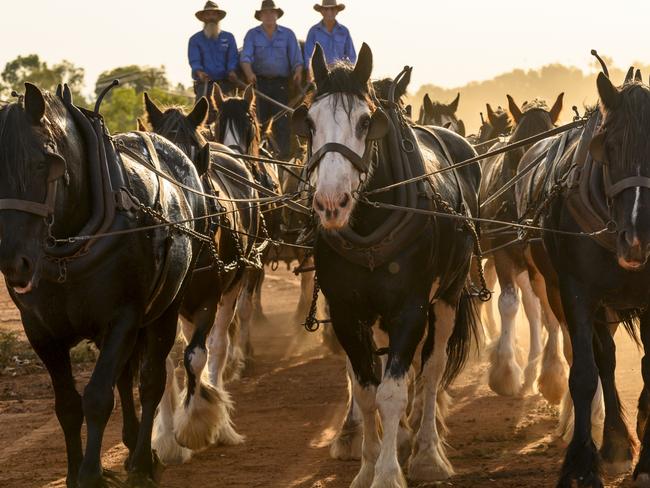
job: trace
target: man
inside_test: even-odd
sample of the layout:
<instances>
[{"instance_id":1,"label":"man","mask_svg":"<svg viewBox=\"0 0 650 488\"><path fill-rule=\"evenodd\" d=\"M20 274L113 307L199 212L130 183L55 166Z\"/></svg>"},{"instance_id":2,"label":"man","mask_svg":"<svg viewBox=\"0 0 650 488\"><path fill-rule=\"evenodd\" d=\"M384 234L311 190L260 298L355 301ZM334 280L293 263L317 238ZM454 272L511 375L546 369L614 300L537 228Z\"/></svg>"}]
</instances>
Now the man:
<instances>
[{"instance_id":1,"label":"man","mask_svg":"<svg viewBox=\"0 0 650 488\"><path fill-rule=\"evenodd\" d=\"M245 37L241 58L241 67L249 83L255 84L260 92L285 105L289 102L289 83L293 82L299 87L302 81L303 60L299 44L293 31L276 23L283 14L283 10L277 7L273 0L263 0L260 9L255 12L255 17L262 24L250 30ZM280 149L280 159L288 158L290 151L290 133L288 116L285 114L273 122L273 134ZM280 107L259 97L257 103L259 120L264 124L279 111Z\"/></svg>"},{"instance_id":2,"label":"man","mask_svg":"<svg viewBox=\"0 0 650 488\"><path fill-rule=\"evenodd\" d=\"M236 72L238 64L238 52L235 37L231 33L220 30L220 21L226 16L226 12L220 9L216 3L208 0L203 9L195 13L196 17L205 24L203 30L193 35L189 40L188 55L194 82L194 90L197 102L202 96L211 96L213 83L217 83L225 94L233 91L234 85L238 80ZM214 119L214 107L211 107L210 121Z\"/></svg>"},{"instance_id":3,"label":"man","mask_svg":"<svg viewBox=\"0 0 650 488\"><path fill-rule=\"evenodd\" d=\"M305 67L307 70L309 82L314 80L311 71L311 61L316 43L320 44L324 52L325 57L328 64L334 63L338 61L348 61L352 63L356 63L356 52L348 29L344 26L337 22L336 18L339 12L345 9L345 4L338 4L336 0L322 0L322 4L315 4L314 9L322 14L323 20L309 29L305 45Z\"/></svg>"}]
</instances>

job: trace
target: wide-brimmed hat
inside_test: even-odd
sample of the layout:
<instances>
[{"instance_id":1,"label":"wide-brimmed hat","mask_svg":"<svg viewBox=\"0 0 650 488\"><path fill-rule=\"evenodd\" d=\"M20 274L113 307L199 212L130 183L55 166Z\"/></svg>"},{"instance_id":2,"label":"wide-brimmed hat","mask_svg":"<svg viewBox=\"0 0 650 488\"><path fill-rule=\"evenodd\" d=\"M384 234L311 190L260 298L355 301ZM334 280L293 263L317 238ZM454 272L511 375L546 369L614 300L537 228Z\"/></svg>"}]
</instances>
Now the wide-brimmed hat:
<instances>
[{"instance_id":1,"label":"wide-brimmed hat","mask_svg":"<svg viewBox=\"0 0 650 488\"><path fill-rule=\"evenodd\" d=\"M282 17L284 13L281 8L276 7L274 0L263 0L262 3L261 8L255 12L255 18L259 21L261 20L260 16L262 11L267 10L275 10L278 14L278 18Z\"/></svg>"},{"instance_id":2,"label":"wide-brimmed hat","mask_svg":"<svg viewBox=\"0 0 650 488\"><path fill-rule=\"evenodd\" d=\"M202 22L206 22L205 18L206 14L213 13L217 13L219 16L219 20L223 19L226 16L226 12L218 7L216 3L212 1L207 1L203 9L197 12L196 12L195 16Z\"/></svg>"},{"instance_id":3,"label":"wide-brimmed hat","mask_svg":"<svg viewBox=\"0 0 650 488\"><path fill-rule=\"evenodd\" d=\"M322 4L315 4L313 8L317 11L319 12L324 8L336 8L339 12L345 9L345 4L339 3L335 0L322 0Z\"/></svg>"}]
</instances>

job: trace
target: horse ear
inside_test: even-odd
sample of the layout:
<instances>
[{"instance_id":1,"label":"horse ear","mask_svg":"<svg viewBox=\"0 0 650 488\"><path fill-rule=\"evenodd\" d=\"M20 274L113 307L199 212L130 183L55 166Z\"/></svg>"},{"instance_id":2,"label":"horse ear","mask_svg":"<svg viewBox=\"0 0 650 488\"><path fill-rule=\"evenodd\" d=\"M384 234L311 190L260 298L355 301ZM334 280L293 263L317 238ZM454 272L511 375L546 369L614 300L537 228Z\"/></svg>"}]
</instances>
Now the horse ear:
<instances>
[{"instance_id":1,"label":"horse ear","mask_svg":"<svg viewBox=\"0 0 650 488\"><path fill-rule=\"evenodd\" d=\"M508 94L507 97L509 105L509 110L512 116L515 121L515 124L519 122L523 115L520 109L517 105L513 98Z\"/></svg>"},{"instance_id":2,"label":"horse ear","mask_svg":"<svg viewBox=\"0 0 650 488\"><path fill-rule=\"evenodd\" d=\"M496 114L489 103L486 103L487 114L489 123L494 127L496 123L497 119L497 115Z\"/></svg>"},{"instance_id":3,"label":"horse ear","mask_svg":"<svg viewBox=\"0 0 650 488\"><path fill-rule=\"evenodd\" d=\"M443 128L448 129L450 129L451 125L451 122L446 122L443 126Z\"/></svg>"},{"instance_id":4,"label":"horse ear","mask_svg":"<svg viewBox=\"0 0 650 488\"><path fill-rule=\"evenodd\" d=\"M296 109L295 110L292 116L292 126L294 133L299 137L304 138L308 138L311 132L309 127L308 120L308 110L307 106L303 104Z\"/></svg>"},{"instance_id":5,"label":"horse ear","mask_svg":"<svg viewBox=\"0 0 650 488\"><path fill-rule=\"evenodd\" d=\"M634 73L634 66L630 66L630 67L627 72L623 84L627 84L631 82L632 82L633 77Z\"/></svg>"},{"instance_id":6,"label":"horse ear","mask_svg":"<svg viewBox=\"0 0 650 488\"><path fill-rule=\"evenodd\" d=\"M162 111L158 108L156 104L152 101L147 92L144 92L145 109L147 113L148 119L152 127L155 129L161 125L163 115Z\"/></svg>"},{"instance_id":7,"label":"horse ear","mask_svg":"<svg viewBox=\"0 0 650 488\"><path fill-rule=\"evenodd\" d=\"M251 106L255 104L256 97L255 96L255 92L254 88L252 84L250 84L246 87L243 98L246 102Z\"/></svg>"},{"instance_id":8,"label":"horse ear","mask_svg":"<svg viewBox=\"0 0 650 488\"><path fill-rule=\"evenodd\" d=\"M405 107L406 116L407 114L408 118L412 118L412 105L411 106L410 104Z\"/></svg>"},{"instance_id":9,"label":"horse ear","mask_svg":"<svg viewBox=\"0 0 650 488\"><path fill-rule=\"evenodd\" d=\"M354 70L353 75L362 86L365 86L370 78L373 66L373 55L371 50L367 44L363 42Z\"/></svg>"},{"instance_id":10,"label":"horse ear","mask_svg":"<svg viewBox=\"0 0 650 488\"><path fill-rule=\"evenodd\" d=\"M317 43L311 61L311 65L315 80L317 85L321 83L328 77L329 73L323 50L319 43Z\"/></svg>"},{"instance_id":11,"label":"horse ear","mask_svg":"<svg viewBox=\"0 0 650 488\"><path fill-rule=\"evenodd\" d=\"M641 71L640 69L636 69L635 76L634 78L636 82L642 83L642 76Z\"/></svg>"},{"instance_id":12,"label":"horse ear","mask_svg":"<svg viewBox=\"0 0 650 488\"><path fill-rule=\"evenodd\" d=\"M448 106L448 107L454 114L457 110L459 105L460 93L458 93L456 97Z\"/></svg>"},{"instance_id":13,"label":"horse ear","mask_svg":"<svg viewBox=\"0 0 650 488\"><path fill-rule=\"evenodd\" d=\"M24 107L31 120L34 125L39 124L45 113L45 100L42 93L38 87L26 81L25 86Z\"/></svg>"},{"instance_id":14,"label":"horse ear","mask_svg":"<svg viewBox=\"0 0 650 488\"><path fill-rule=\"evenodd\" d=\"M208 114L209 108L209 103L206 97L201 97L199 101L195 105L190 113L185 117L195 128L201 126L205 120Z\"/></svg>"},{"instance_id":15,"label":"horse ear","mask_svg":"<svg viewBox=\"0 0 650 488\"><path fill-rule=\"evenodd\" d=\"M558 96L554 104L549 112L550 118L554 125L558 120L563 107L563 103L564 91L558 95Z\"/></svg>"},{"instance_id":16,"label":"horse ear","mask_svg":"<svg viewBox=\"0 0 650 488\"><path fill-rule=\"evenodd\" d=\"M61 99L63 98L63 88L62 84L58 84L56 90L56 96Z\"/></svg>"},{"instance_id":17,"label":"horse ear","mask_svg":"<svg viewBox=\"0 0 650 488\"><path fill-rule=\"evenodd\" d=\"M410 82L411 78L411 71L409 70L402 78L396 87L395 94L397 98L398 99L402 97L406 94L407 88Z\"/></svg>"},{"instance_id":18,"label":"horse ear","mask_svg":"<svg viewBox=\"0 0 650 488\"><path fill-rule=\"evenodd\" d=\"M199 151L196 157L194 164L196 168L199 175L200 176L204 175L210 168L211 160L210 143L206 143Z\"/></svg>"},{"instance_id":19,"label":"horse ear","mask_svg":"<svg viewBox=\"0 0 650 488\"><path fill-rule=\"evenodd\" d=\"M465 137L466 133L466 129L463 121L459 119L457 122L458 129L458 133L461 137Z\"/></svg>"},{"instance_id":20,"label":"horse ear","mask_svg":"<svg viewBox=\"0 0 650 488\"><path fill-rule=\"evenodd\" d=\"M604 107L609 110L617 108L620 102L620 93L616 87L612 83L607 76L602 73L599 73L597 79L597 86L600 99Z\"/></svg>"},{"instance_id":21,"label":"horse ear","mask_svg":"<svg viewBox=\"0 0 650 488\"><path fill-rule=\"evenodd\" d=\"M137 130L137 131L144 132L148 132L148 130L143 121L138 117L136 120Z\"/></svg>"},{"instance_id":22,"label":"horse ear","mask_svg":"<svg viewBox=\"0 0 650 488\"><path fill-rule=\"evenodd\" d=\"M70 89L67 83L64 83L63 88L63 99L64 103L72 105L71 104L73 103L72 94Z\"/></svg>"},{"instance_id":23,"label":"horse ear","mask_svg":"<svg viewBox=\"0 0 650 488\"><path fill-rule=\"evenodd\" d=\"M215 105L219 110L225 101L225 99L223 93L220 87L217 83L214 83L213 86L212 93L212 97Z\"/></svg>"},{"instance_id":24,"label":"horse ear","mask_svg":"<svg viewBox=\"0 0 650 488\"><path fill-rule=\"evenodd\" d=\"M366 137L367 140L377 140L383 138L387 134L389 127L389 122L388 118L385 113L382 109L377 108L372 115L368 133Z\"/></svg>"},{"instance_id":25,"label":"horse ear","mask_svg":"<svg viewBox=\"0 0 650 488\"><path fill-rule=\"evenodd\" d=\"M598 162L605 162L605 133L601 131L595 135L591 141L589 146L589 150L593 159Z\"/></svg>"},{"instance_id":26,"label":"horse ear","mask_svg":"<svg viewBox=\"0 0 650 488\"><path fill-rule=\"evenodd\" d=\"M433 104L428 94L425 94L423 101L423 106L425 118L426 117L433 113Z\"/></svg>"}]
</instances>

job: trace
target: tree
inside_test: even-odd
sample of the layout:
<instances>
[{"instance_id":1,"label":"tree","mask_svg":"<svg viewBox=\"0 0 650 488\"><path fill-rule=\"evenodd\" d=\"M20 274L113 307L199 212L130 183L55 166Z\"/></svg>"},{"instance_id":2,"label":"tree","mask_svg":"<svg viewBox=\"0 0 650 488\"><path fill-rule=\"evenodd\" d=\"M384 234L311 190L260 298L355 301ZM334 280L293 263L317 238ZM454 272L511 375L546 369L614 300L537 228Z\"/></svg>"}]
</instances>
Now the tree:
<instances>
[{"instance_id":1,"label":"tree","mask_svg":"<svg viewBox=\"0 0 650 488\"><path fill-rule=\"evenodd\" d=\"M41 89L53 92L59 83L67 83L75 97L81 102L82 98L81 93L84 81L84 69L76 66L72 62L65 60L51 66L46 62L41 60L39 56L34 54L19 56L8 62L0 76L1 80L0 84L5 91L15 90L21 94L24 90L24 83L28 81L37 85Z\"/></svg>"},{"instance_id":2,"label":"tree","mask_svg":"<svg viewBox=\"0 0 650 488\"><path fill-rule=\"evenodd\" d=\"M167 90L170 84L166 76L166 72L164 66L158 67L159 68L134 65L129 65L105 71L100 74L95 85L95 94L97 95L108 85L115 79L120 79L120 86L134 88L137 93L141 93L145 91L150 91L156 88Z\"/></svg>"}]
</instances>

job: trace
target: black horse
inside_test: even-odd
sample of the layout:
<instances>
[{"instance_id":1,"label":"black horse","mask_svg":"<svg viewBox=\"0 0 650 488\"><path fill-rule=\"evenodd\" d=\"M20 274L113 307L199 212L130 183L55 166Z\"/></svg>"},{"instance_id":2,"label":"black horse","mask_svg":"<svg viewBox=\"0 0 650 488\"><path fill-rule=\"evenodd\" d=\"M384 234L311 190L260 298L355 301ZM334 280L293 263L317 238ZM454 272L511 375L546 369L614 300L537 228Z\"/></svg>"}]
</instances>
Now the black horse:
<instances>
[{"instance_id":1,"label":"black horse","mask_svg":"<svg viewBox=\"0 0 650 488\"><path fill-rule=\"evenodd\" d=\"M117 385L124 408L123 440L129 451L127 466L132 481L138 486L153 484L155 461L150 444L155 411L165 387L165 359L174 341L179 310L201 243L188 235L191 231L207 232L205 199L189 190L202 191L197 172L183 153L162 137L128 133L108 138L98 116L74 107L68 87L56 96L42 93L36 86L27 83L24 98L0 110L0 264L11 298L18 307L28 339L50 373L55 394L55 410L65 435L68 460L67 487L107 486L100 458L103 432L114 405L113 388ZM101 349L95 367L82 396L76 390L70 363L69 349L84 338L92 341ZM139 367L141 418L137 418L132 391L133 369ZM183 228L164 226L141 232L128 232L142 226L195 218L199 221L185 223ZM64 239L87 234L95 235L121 230L124 234L71 243ZM182 183L188 190L165 183L148 168L157 166L157 170ZM81 428L84 418L87 425L87 447L82 455Z\"/></svg>"},{"instance_id":2,"label":"black horse","mask_svg":"<svg viewBox=\"0 0 650 488\"><path fill-rule=\"evenodd\" d=\"M465 126L462 120L458 119L456 115L458 108L460 97L460 93L458 93L454 100L448 104L437 102L433 102L428 94L425 94L419 113L418 123L422 125L426 125L442 127L446 128L464 137L465 135Z\"/></svg>"},{"instance_id":3,"label":"black horse","mask_svg":"<svg viewBox=\"0 0 650 488\"><path fill-rule=\"evenodd\" d=\"M472 143L479 154L484 154L497 142L496 138L508 136L512 133L512 120L508 112L499 106L495 111L488 102L486 105L487 115L487 120L483 118L483 114L481 112L481 125L478 134L472 136L468 136L468 140Z\"/></svg>"},{"instance_id":4,"label":"black horse","mask_svg":"<svg viewBox=\"0 0 650 488\"><path fill-rule=\"evenodd\" d=\"M615 365L615 345L609 329L613 320L623 322L631 332L630 319L638 317L645 354L642 363L644 386L639 402L637 433L643 446L634 473L637 486L650 486L650 430L646 427L650 410L650 316L648 312L650 272L646 264L650 253L650 166L650 140L646 137L650 124L650 87L630 78L621 88L615 87L606 75L601 73L596 81L601 105L590 117L585 127L541 142L531 148L521 160L520 171L542 155L541 165L518 185L520 214L525 218L537 217L544 228L576 233L602 231L590 238L547 232L542 233L544 247L531 245L533 262L544 274L549 301L557 318L566 324L570 334L573 359L569 379L569 387L575 410L574 434L567 451L558 487L576 486L603 487L599 466L602 460L610 466L629 465L633 459L633 442L623 419L614 379ZM591 406L599 377L602 382L606 413L602 447L599 454L592 439Z\"/></svg>"},{"instance_id":5,"label":"black horse","mask_svg":"<svg viewBox=\"0 0 650 488\"><path fill-rule=\"evenodd\" d=\"M218 227L218 244L222 266L212 265L209 249L201 254L181 308L181 316L185 319L183 330L187 342L185 363L188 380L187 397L182 411L188 412L184 416L177 412L174 421L175 438L183 446L194 450L203 448L212 443L232 445L243 442L243 438L235 432L230 419L231 402L224 386L226 377L237 377L243 367L244 358L238 344L233 344L231 339L239 340L232 325L234 316L238 311L238 326L248 328L251 312L251 297L243 293L253 265L261 266L257 248L260 244L253 236L260 234L261 218L259 205L254 202L259 197L258 192L244 182L254 182L254 178L245 164L220 151L230 152L225 146L207 144L200 130L207 114L208 104L206 99L201 99L187 116L180 108L173 107L162 111L145 93L145 106L149 121L154 131L170 140L193 160L199 173L204 191L212 197L208 203L215 212L226 213L215 222ZM187 360L188 356L197 347L206 352L206 339L209 347L208 370L210 382L217 388L217 397L195 396L190 387L196 378L200 378L205 362L201 364ZM172 441L168 419L161 418L156 443L163 461L179 460L179 451ZM196 402L207 402L203 407L190 405L190 398ZM229 356L233 364L231 371L227 370ZM222 108L217 104L217 119ZM178 435L183 431L187 431L187 435Z\"/></svg>"},{"instance_id":6,"label":"black horse","mask_svg":"<svg viewBox=\"0 0 650 488\"><path fill-rule=\"evenodd\" d=\"M348 357L352 372L354 398L363 415L364 436L361 469L352 486L370 486L373 480L387 486L407 486L396 456L399 423L407 404L407 372L429 325L422 351L422 373L425 379L424 414L409 463L409 476L414 479L445 479L453 473L435 424L437 391L458 373L466 356L474 321L469 298L464 292L473 246L472 233L463 225L448 219L438 219L381 209L357 202L355 196L401 180L419 165L423 173L476 155L465 140L447 129L401 131L394 121L403 120L390 103L390 120L378 106L368 81L372 70L372 52L364 43L355 67L343 63L328 69L321 48L317 46L312 62L317 88L316 96L293 114L295 132L310 139L311 156L307 166L314 189L313 204L319 222L314 251L317 279L329 303L333 328ZM432 208L432 202L425 197L429 187L448 203L447 210L476 212L480 169L474 165L461 171L440 173L417 189L415 184L382 193L376 201ZM382 374L374 340L387 344L387 358ZM426 147L425 158L412 166L404 159L407 154L419 155ZM412 138L413 152L403 152L400 136ZM383 438L379 440L375 422L377 407L381 415ZM372 150L377 140L378 152Z\"/></svg>"}]
</instances>

